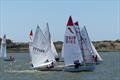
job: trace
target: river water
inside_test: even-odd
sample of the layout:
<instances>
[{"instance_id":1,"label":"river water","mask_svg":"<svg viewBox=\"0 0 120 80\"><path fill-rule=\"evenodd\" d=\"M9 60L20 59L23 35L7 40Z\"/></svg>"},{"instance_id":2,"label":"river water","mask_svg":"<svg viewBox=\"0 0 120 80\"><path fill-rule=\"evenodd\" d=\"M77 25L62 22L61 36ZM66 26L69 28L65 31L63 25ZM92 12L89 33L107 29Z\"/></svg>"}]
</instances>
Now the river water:
<instances>
[{"instance_id":1,"label":"river water","mask_svg":"<svg viewBox=\"0 0 120 80\"><path fill-rule=\"evenodd\" d=\"M0 60L0 80L120 80L120 52L99 52L99 53L103 59L104 60L102 64L98 65L96 65L96 69L92 72L76 72L78 73L72 72L56 71L38 71L30 69L29 64L30 59L29 58L29 53L11 53L8 55L13 55L15 58L15 62L9 62Z\"/></svg>"}]
</instances>

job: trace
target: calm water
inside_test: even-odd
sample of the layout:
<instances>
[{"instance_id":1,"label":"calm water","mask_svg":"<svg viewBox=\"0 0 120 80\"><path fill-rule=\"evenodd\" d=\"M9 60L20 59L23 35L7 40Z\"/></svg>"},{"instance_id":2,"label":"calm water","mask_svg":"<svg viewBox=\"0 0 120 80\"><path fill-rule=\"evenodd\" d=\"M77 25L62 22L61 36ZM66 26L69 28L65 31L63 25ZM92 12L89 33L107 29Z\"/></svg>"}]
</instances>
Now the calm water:
<instances>
[{"instance_id":1,"label":"calm water","mask_svg":"<svg viewBox=\"0 0 120 80\"><path fill-rule=\"evenodd\" d=\"M10 62L0 61L0 80L120 80L120 52L101 52L100 54L102 57L104 61L101 65L97 65L95 71L91 72L79 72L75 73L59 71L58 72L56 71L51 72L49 71L41 71L31 70L29 67L29 54L27 53L20 53L22 54L16 53L11 53L8 55L14 55L14 56L16 60L15 62Z\"/></svg>"}]
</instances>

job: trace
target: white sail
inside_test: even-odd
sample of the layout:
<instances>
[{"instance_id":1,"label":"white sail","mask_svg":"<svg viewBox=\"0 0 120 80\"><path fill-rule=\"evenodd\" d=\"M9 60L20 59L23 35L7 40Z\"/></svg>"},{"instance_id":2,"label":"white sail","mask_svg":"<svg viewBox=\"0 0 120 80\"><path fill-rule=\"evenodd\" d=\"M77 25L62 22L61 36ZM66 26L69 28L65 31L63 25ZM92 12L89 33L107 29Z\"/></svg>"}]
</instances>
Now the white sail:
<instances>
[{"instance_id":1,"label":"white sail","mask_svg":"<svg viewBox=\"0 0 120 80\"><path fill-rule=\"evenodd\" d=\"M79 60L80 63L84 62L83 61L82 53L81 52L77 38L73 24L72 19L70 16L68 23L67 24L67 25L64 37L64 43L63 50L64 54L63 52L64 56L64 58L65 66L74 65L74 61Z\"/></svg>"},{"instance_id":2,"label":"white sail","mask_svg":"<svg viewBox=\"0 0 120 80\"><path fill-rule=\"evenodd\" d=\"M6 58L7 57L6 50L6 35L4 35L1 43L1 49L0 58Z\"/></svg>"},{"instance_id":3,"label":"white sail","mask_svg":"<svg viewBox=\"0 0 120 80\"><path fill-rule=\"evenodd\" d=\"M50 44L51 49L53 54L55 58L58 58L58 55L54 45L52 40L51 37L49 29L48 22L46 26L46 27L43 32L44 32L44 36L45 36L47 40Z\"/></svg>"},{"instance_id":4,"label":"white sail","mask_svg":"<svg viewBox=\"0 0 120 80\"><path fill-rule=\"evenodd\" d=\"M91 45L91 41L90 40L87 32L85 26L81 29L81 31L82 41L84 53L84 57L86 62L92 62L93 60L92 56L93 54Z\"/></svg>"},{"instance_id":5,"label":"white sail","mask_svg":"<svg viewBox=\"0 0 120 80\"><path fill-rule=\"evenodd\" d=\"M100 55L99 55L92 42L91 41L91 45L93 50L93 54L97 55L97 60L99 61L103 61L103 60Z\"/></svg>"},{"instance_id":6,"label":"white sail","mask_svg":"<svg viewBox=\"0 0 120 80\"><path fill-rule=\"evenodd\" d=\"M33 34L32 29L29 34L29 39L30 37L29 42L29 47L30 57L31 61L30 64L32 64L32 53L33 47L32 46L33 38Z\"/></svg>"},{"instance_id":7,"label":"white sail","mask_svg":"<svg viewBox=\"0 0 120 80\"><path fill-rule=\"evenodd\" d=\"M55 58L58 58L58 54L54 45L52 39L51 40L51 49Z\"/></svg>"},{"instance_id":8,"label":"white sail","mask_svg":"<svg viewBox=\"0 0 120 80\"><path fill-rule=\"evenodd\" d=\"M63 44L61 53L61 57L64 58L64 42Z\"/></svg>"},{"instance_id":9,"label":"white sail","mask_svg":"<svg viewBox=\"0 0 120 80\"><path fill-rule=\"evenodd\" d=\"M30 54L32 61L33 67L35 68L42 67L46 65L51 64L51 62L55 62L54 56L50 54L52 53L52 52L50 48L49 44L44 35L38 25L37 27L33 41L33 43L32 41L29 45L30 50Z\"/></svg>"},{"instance_id":10,"label":"white sail","mask_svg":"<svg viewBox=\"0 0 120 80\"><path fill-rule=\"evenodd\" d=\"M97 55L97 60L102 61L102 59L96 50L89 37L85 26L84 26L81 31L81 32L84 38L85 35L86 37L86 39L85 40L88 45L89 43L88 47L92 55Z\"/></svg>"}]
</instances>

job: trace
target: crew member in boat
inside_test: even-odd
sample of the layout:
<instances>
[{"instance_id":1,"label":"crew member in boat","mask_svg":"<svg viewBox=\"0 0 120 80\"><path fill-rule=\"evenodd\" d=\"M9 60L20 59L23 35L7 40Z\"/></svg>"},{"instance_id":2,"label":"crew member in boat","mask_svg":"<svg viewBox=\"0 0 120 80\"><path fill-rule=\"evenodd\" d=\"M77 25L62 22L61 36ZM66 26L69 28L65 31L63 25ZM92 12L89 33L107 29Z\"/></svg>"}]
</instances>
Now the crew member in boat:
<instances>
[{"instance_id":1,"label":"crew member in boat","mask_svg":"<svg viewBox=\"0 0 120 80\"><path fill-rule=\"evenodd\" d=\"M75 66L75 68L77 68L82 65L80 64L79 60L75 60L74 62Z\"/></svg>"},{"instance_id":2,"label":"crew member in boat","mask_svg":"<svg viewBox=\"0 0 120 80\"><path fill-rule=\"evenodd\" d=\"M54 68L54 62L53 62L47 66L48 69L53 68Z\"/></svg>"},{"instance_id":3,"label":"crew member in boat","mask_svg":"<svg viewBox=\"0 0 120 80\"><path fill-rule=\"evenodd\" d=\"M94 62L97 62L97 55L92 55Z\"/></svg>"},{"instance_id":4,"label":"crew member in boat","mask_svg":"<svg viewBox=\"0 0 120 80\"><path fill-rule=\"evenodd\" d=\"M95 55L95 62L97 62L97 55Z\"/></svg>"},{"instance_id":5,"label":"crew member in boat","mask_svg":"<svg viewBox=\"0 0 120 80\"><path fill-rule=\"evenodd\" d=\"M14 60L14 57L13 56L9 56L10 61L11 60Z\"/></svg>"},{"instance_id":6,"label":"crew member in boat","mask_svg":"<svg viewBox=\"0 0 120 80\"><path fill-rule=\"evenodd\" d=\"M29 63L32 68L33 66L32 61L29 62Z\"/></svg>"}]
</instances>

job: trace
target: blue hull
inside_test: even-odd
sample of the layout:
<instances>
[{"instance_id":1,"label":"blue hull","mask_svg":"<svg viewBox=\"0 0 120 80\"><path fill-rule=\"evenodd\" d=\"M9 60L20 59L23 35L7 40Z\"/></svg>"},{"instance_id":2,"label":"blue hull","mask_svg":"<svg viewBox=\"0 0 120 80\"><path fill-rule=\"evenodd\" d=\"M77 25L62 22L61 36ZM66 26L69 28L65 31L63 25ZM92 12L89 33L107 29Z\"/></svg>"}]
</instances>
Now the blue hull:
<instances>
[{"instance_id":1,"label":"blue hull","mask_svg":"<svg viewBox=\"0 0 120 80\"><path fill-rule=\"evenodd\" d=\"M80 66L77 68L76 68L73 66L64 67L64 71L69 72L74 72L87 71L94 71L95 67L94 65L90 66Z\"/></svg>"},{"instance_id":2,"label":"blue hull","mask_svg":"<svg viewBox=\"0 0 120 80\"><path fill-rule=\"evenodd\" d=\"M97 65L101 64L103 61L97 61L96 64Z\"/></svg>"}]
</instances>

